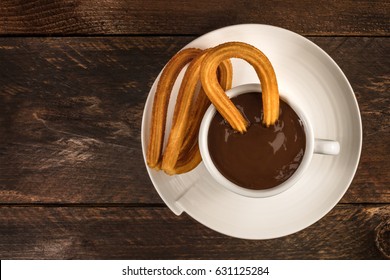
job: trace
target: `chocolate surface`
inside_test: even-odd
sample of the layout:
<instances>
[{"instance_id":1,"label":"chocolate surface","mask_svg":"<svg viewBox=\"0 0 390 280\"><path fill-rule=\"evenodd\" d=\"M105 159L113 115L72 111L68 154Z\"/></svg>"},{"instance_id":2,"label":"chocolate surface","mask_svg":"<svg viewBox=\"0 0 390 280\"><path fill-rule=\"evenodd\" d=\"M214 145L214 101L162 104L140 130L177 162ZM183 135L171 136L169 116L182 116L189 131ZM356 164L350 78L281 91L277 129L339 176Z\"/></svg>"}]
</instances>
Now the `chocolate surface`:
<instances>
[{"instance_id":1,"label":"chocolate surface","mask_svg":"<svg viewBox=\"0 0 390 280\"><path fill-rule=\"evenodd\" d=\"M262 106L261 93L245 93L231 99L236 106L243 114L250 123L246 133L242 134L236 132L230 126L222 117L219 113L216 113L211 122L209 130L208 141L209 150L212 160L219 171L229 180L240 186L251 189L265 189L275 187L289 178L299 166L305 151L306 139L302 121L289 105L280 99L280 115L278 120L274 125L267 128L262 123Z\"/></svg>"}]
</instances>

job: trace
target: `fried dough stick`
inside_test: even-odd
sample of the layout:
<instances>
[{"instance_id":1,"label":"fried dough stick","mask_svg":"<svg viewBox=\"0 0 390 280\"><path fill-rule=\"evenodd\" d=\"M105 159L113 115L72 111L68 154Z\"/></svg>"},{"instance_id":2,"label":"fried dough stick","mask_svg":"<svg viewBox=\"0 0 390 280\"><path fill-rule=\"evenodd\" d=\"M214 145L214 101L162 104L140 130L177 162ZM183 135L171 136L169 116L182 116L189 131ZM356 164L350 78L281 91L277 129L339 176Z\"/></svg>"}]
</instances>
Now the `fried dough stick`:
<instances>
[{"instance_id":1,"label":"fried dough stick","mask_svg":"<svg viewBox=\"0 0 390 280\"><path fill-rule=\"evenodd\" d=\"M209 50L203 61L201 71L201 80L202 86L210 100L214 105L220 114L226 119L233 129L242 133L246 132L247 122L241 113L227 96L221 87L216 77L213 73L215 73L218 66L222 61L232 58L238 58L243 59L253 66L261 82L262 88L263 112L264 110L263 122L267 127L275 123L279 116L279 94L275 72L268 58L259 50L253 46L242 42L229 42L217 46Z\"/></svg>"}]
</instances>

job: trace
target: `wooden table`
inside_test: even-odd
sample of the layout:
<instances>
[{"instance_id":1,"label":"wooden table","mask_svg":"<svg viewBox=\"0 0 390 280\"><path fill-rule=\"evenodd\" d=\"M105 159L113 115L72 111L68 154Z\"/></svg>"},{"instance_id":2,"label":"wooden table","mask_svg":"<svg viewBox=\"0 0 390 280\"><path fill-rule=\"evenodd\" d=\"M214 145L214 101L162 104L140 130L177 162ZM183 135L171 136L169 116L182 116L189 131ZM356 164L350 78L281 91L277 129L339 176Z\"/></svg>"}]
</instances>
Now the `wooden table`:
<instances>
[{"instance_id":1,"label":"wooden table","mask_svg":"<svg viewBox=\"0 0 390 280\"><path fill-rule=\"evenodd\" d=\"M222 0L218 1L139 1L110 0L98 1L86 0L22 1L2 0L0 4L0 259L381 259L390 255L390 187L389 137L390 33L390 3L386 1L245 1ZM160 199L149 178L142 157L140 137L143 108L150 87L167 60L178 50L198 36L221 27L239 23L262 23L279 26L301 34L320 46L336 61L349 79L358 100L362 116L364 136L362 155L357 173L348 191L337 206L321 220L304 230L279 239L254 241L232 238L210 230L186 215L175 216Z\"/></svg>"}]
</instances>

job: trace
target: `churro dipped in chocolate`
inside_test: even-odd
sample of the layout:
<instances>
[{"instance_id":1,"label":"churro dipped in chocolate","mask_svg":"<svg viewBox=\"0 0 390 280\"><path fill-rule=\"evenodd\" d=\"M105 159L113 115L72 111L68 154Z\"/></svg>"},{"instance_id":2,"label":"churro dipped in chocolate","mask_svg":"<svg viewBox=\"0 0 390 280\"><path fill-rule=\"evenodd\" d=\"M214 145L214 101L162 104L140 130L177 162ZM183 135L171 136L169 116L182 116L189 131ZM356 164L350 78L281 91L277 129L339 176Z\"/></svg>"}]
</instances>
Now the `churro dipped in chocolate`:
<instances>
[{"instance_id":1,"label":"churro dipped in chocolate","mask_svg":"<svg viewBox=\"0 0 390 280\"><path fill-rule=\"evenodd\" d=\"M242 133L246 132L247 122L238 109L234 105L226 95L224 91L219 84L215 75L213 75L221 62L227 59L234 58L238 58L243 59L253 66L260 80L262 87L263 110L264 112L263 123L267 126L274 124L279 115L279 95L276 77L273 67L267 57L258 49L248 44L240 42L229 42L217 46L211 49L207 54L203 61L201 71L201 79L202 85L207 95L218 111L228 122L234 129Z\"/></svg>"}]
</instances>

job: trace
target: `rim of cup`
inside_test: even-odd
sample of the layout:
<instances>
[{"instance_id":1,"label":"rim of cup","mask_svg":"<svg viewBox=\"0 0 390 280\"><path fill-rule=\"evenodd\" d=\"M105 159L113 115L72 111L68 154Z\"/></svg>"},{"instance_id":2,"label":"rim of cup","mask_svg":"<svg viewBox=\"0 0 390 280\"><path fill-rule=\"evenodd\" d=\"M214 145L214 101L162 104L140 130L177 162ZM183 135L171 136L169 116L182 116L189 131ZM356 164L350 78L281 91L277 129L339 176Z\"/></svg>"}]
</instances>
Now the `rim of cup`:
<instances>
[{"instance_id":1,"label":"rim of cup","mask_svg":"<svg viewBox=\"0 0 390 280\"><path fill-rule=\"evenodd\" d=\"M280 98L288 104L297 114L303 123L306 139L306 143L304 155L300 164L296 171L287 180L276 186L268 189L256 190L242 187L232 182L222 175L213 162L209 153L208 140L208 133L210 124L216 112L217 112L215 106L211 104L205 113L200 126L199 135L199 147L203 162L211 176L219 183L227 189L235 193L246 197L261 198L270 197L281 193L292 187L299 179L309 165L314 151L314 134L310 123L301 109L282 92L280 92ZM229 98L232 98L239 95L252 92L261 92L261 85L257 83L252 83L234 87L226 92Z\"/></svg>"}]
</instances>

